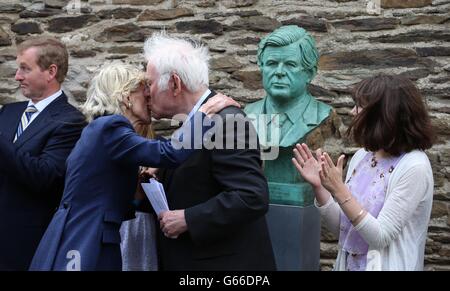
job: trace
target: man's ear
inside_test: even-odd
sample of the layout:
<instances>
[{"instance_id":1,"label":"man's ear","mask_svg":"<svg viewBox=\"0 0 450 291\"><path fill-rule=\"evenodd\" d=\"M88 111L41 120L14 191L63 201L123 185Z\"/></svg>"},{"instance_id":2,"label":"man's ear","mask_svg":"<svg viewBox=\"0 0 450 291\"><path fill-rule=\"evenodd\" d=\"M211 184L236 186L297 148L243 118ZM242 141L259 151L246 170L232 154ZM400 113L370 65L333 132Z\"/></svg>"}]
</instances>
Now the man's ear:
<instances>
[{"instance_id":1,"label":"man's ear","mask_svg":"<svg viewBox=\"0 0 450 291\"><path fill-rule=\"evenodd\" d=\"M126 109L130 109L131 105L130 107L131 102L130 95L126 96L123 96L123 94L120 102L120 106L124 106Z\"/></svg>"},{"instance_id":2,"label":"man's ear","mask_svg":"<svg viewBox=\"0 0 450 291\"><path fill-rule=\"evenodd\" d=\"M50 82L52 79L56 79L56 75L58 71L58 69L57 65L53 64L51 64L47 70L49 73L49 79L46 81Z\"/></svg>"},{"instance_id":3,"label":"man's ear","mask_svg":"<svg viewBox=\"0 0 450 291\"><path fill-rule=\"evenodd\" d=\"M181 89L182 83L181 79L176 73L172 73L171 78L170 86L172 86L173 93L175 97L180 95L181 93Z\"/></svg>"},{"instance_id":4,"label":"man's ear","mask_svg":"<svg viewBox=\"0 0 450 291\"><path fill-rule=\"evenodd\" d=\"M311 69L306 71L307 73L308 78L308 82L307 82L308 84L311 83L311 82L314 78L316 74L317 70L313 68Z\"/></svg>"}]
</instances>

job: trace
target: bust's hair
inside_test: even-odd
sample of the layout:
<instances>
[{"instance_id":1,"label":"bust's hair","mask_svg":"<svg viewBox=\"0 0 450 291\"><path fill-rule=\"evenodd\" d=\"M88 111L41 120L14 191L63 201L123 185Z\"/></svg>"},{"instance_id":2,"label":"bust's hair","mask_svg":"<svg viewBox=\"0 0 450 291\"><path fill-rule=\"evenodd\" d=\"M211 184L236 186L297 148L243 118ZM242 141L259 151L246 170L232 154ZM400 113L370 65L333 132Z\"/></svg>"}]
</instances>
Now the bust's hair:
<instances>
[{"instance_id":1,"label":"bust's hair","mask_svg":"<svg viewBox=\"0 0 450 291\"><path fill-rule=\"evenodd\" d=\"M392 155L397 156L404 152L406 153L416 149L423 150L430 148L433 144L435 137L434 132L423 97L413 82L403 76L379 74L373 77L363 80L356 85L353 91L353 98L357 106L363 107L361 111L353 120L348 130L352 135L356 143L371 151L377 151L382 149Z\"/></svg>"},{"instance_id":2,"label":"bust's hair","mask_svg":"<svg viewBox=\"0 0 450 291\"><path fill-rule=\"evenodd\" d=\"M160 77L158 81L158 87L162 90L167 89L170 75L175 72L180 78L185 87L191 92L195 92L199 90L203 87L209 85L209 55L207 47L196 41L191 39L186 39L168 35L165 31L155 33L147 39L144 45L144 54L147 61L153 64Z\"/></svg>"},{"instance_id":3,"label":"bust's hair","mask_svg":"<svg viewBox=\"0 0 450 291\"><path fill-rule=\"evenodd\" d=\"M28 39L21 43L17 46L17 50L18 54L22 54L25 51L31 48L36 48L37 54L37 63L41 70L45 70L49 68L54 63L57 67L56 80L61 84L64 80L68 71L68 52L66 46L62 42L55 38L51 37L36 37Z\"/></svg>"},{"instance_id":4,"label":"bust's hair","mask_svg":"<svg viewBox=\"0 0 450 291\"><path fill-rule=\"evenodd\" d=\"M265 49L267 46L278 47L286 46L294 43L298 44L300 52L300 62L302 66L310 72L311 80L316 75L319 56L318 51L316 47L314 38L304 29L295 25L286 25L288 26L283 26L275 30L260 41L258 48L257 57L259 66L262 67L263 63L262 61Z\"/></svg>"},{"instance_id":5,"label":"bust's hair","mask_svg":"<svg viewBox=\"0 0 450 291\"><path fill-rule=\"evenodd\" d=\"M87 99L81 109L89 122L96 118L94 117L112 114L121 114L122 112L121 106L123 105L124 99L137 89L145 82L145 73L132 65L115 62L101 68L94 76L87 91Z\"/></svg>"}]
</instances>

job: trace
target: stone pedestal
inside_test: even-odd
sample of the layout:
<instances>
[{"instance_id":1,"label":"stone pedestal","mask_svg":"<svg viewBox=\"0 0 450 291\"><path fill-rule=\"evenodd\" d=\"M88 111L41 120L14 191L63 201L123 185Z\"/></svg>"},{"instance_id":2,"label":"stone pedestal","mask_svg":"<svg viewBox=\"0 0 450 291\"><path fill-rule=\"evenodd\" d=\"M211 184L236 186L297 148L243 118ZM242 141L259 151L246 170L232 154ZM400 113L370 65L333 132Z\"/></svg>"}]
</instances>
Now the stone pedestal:
<instances>
[{"instance_id":1,"label":"stone pedestal","mask_svg":"<svg viewBox=\"0 0 450 291\"><path fill-rule=\"evenodd\" d=\"M320 268L320 214L314 205L303 207L287 205L270 204L268 212L266 216L278 271L318 271Z\"/></svg>"}]
</instances>

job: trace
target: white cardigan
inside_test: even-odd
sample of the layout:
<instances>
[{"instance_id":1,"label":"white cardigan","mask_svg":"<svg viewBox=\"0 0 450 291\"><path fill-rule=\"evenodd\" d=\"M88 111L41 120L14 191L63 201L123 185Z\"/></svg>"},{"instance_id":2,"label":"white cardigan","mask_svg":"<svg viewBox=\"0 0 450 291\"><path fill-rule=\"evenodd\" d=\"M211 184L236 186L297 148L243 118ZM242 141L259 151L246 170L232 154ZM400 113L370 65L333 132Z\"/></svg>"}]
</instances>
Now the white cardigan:
<instances>
[{"instance_id":1,"label":"white cardigan","mask_svg":"<svg viewBox=\"0 0 450 291\"><path fill-rule=\"evenodd\" d=\"M377 218L368 214L354 227L369 245L369 250L366 270L423 270L425 244L432 205L434 183L431 166L428 158L424 152L416 150L405 155L396 166L390 177L384 204ZM341 209L337 203L330 197L326 204L320 207L315 203L321 214L327 227L334 235L339 236L340 218ZM361 148L355 154L350 162L347 174L347 180L355 168L368 152ZM345 270L345 255L340 246L334 270Z\"/></svg>"}]
</instances>

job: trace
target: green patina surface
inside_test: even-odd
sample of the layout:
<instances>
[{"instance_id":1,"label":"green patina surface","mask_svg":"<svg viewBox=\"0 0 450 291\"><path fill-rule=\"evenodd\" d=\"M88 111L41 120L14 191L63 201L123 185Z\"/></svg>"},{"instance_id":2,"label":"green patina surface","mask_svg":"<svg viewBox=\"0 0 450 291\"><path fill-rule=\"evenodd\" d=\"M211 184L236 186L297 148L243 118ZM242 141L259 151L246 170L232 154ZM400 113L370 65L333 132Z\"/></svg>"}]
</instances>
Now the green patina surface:
<instances>
[{"instance_id":1,"label":"green patina surface","mask_svg":"<svg viewBox=\"0 0 450 291\"><path fill-rule=\"evenodd\" d=\"M263 115L267 116L264 122L256 125L262 146L279 146L279 156L274 160L265 160L265 173L269 183L270 197L270 202L276 204L304 206L312 205L314 195L311 186L303 180L291 162L293 145L303 141L305 136L319 125L329 116L331 109L329 105L318 101L308 92L307 87L316 74L319 55L313 38L304 29L294 25L280 27L260 41L258 52L258 62L263 78L263 85L267 95L261 100L246 106L245 111L248 115L257 116ZM275 141L271 132L280 132ZM278 126L278 130L274 131L273 126ZM272 116L280 117L274 120ZM267 127L261 131L262 126Z\"/></svg>"}]
</instances>

